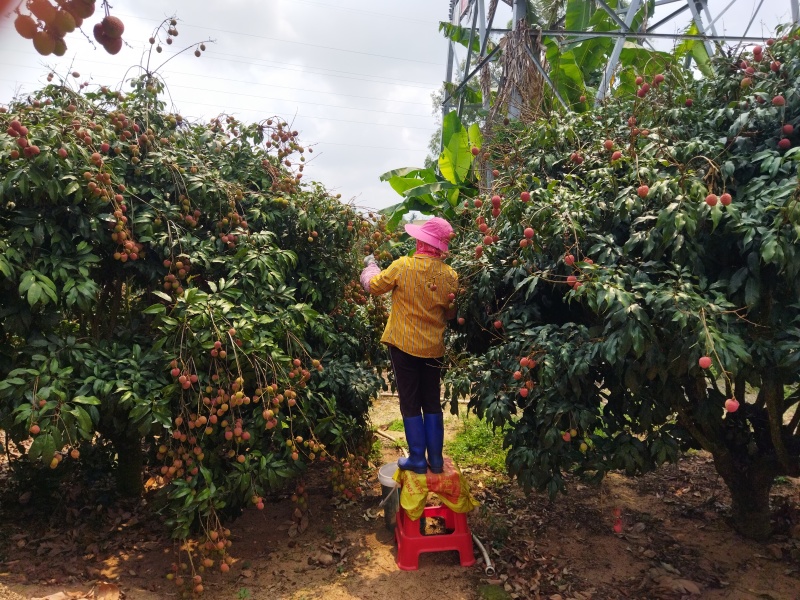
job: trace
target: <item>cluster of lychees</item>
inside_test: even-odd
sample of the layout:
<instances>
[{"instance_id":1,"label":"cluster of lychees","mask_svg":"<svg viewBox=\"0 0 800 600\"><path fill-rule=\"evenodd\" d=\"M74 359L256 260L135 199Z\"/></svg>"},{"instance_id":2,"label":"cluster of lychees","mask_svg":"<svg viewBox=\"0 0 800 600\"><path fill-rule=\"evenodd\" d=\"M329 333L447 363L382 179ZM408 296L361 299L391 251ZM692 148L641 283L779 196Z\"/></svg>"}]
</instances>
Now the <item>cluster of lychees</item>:
<instances>
[{"instance_id":1,"label":"cluster of lychees","mask_svg":"<svg viewBox=\"0 0 800 600\"><path fill-rule=\"evenodd\" d=\"M532 378L532 371L537 365L537 361L533 358L529 356L525 356L519 359L520 369L515 371L512 375L512 378L516 381L521 381L526 374L523 372L527 369L527 377L518 391L519 395L524 398L528 396L530 391L535 387L535 383Z\"/></svg>"},{"instance_id":2,"label":"cluster of lychees","mask_svg":"<svg viewBox=\"0 0 800 600\"><path fill-rule=\"evenodd\" d=\"M40 154L40 148L36 145L31 143L27 136L29 132L28 128L20 123L17 119L11 121L7 129L7 134L15 138L17 144L26 158L31 158ZM19 150L14 149L9 153L10 159L16 159L20 157Z\"/></svg>"},{"instance_id":3,"label":"cluster of lychees","mask_svg":"<svg viewBox=\"0 0 800 600\"><path fill-rule=\"evenodd\" d=\"M47 0L27 0L24 5L29 14L23 14L19 8L14 23L17 33L23 38L32 40L34 47L38 53L45 56L53 54L57 56L63 56L66 52L67 48L64 37L82 25L84 19L89 17L95 12L95 0L58 0L53 4Z\"/></svg>"},{"instance_id":4,"label":"cluster of lychees","mask_svg":"<svg viewBox=\"0 0 800 600\"><path fill-rule=\"evenodd\" d=\"M367 462L362 453L354 454L350 453L345 459L341 460L334 458L329 477L334 493L347 500L351 500L362 497L363 491L360 484Z\"/></svg>"},{"instance_id":5,"label":"cluster of lychees","mask_svg":"<svg viewBox=\"0 0 800 600\"><path fill-rule=\"evenodd\" d=\"M93 30L93 34L96 41L103 46L108 53L113 55L118 53L121 49L123 44L122 35L124 31L124 23L118 18L107 14L102 21L94 25Z\"/></svg>"},{"instance_id":6,"label":"cluster of lychees","mask_svg":"<svg viewBox=\"0 0 800 600\"><path fill-rule=\"evenodd\" d=\"M177 260L165 259L162 265L170 271L164 277L164 281L163 286L165 291L170 292L174 292L177 296L181 296L183 292L182 282L185 281L191 269L190 259L182 254Z\"/></svg>"},{"instance_id":7,"label":"cluster of lychees","mask_svg":"<svg viewBox=\"0 0 800 600\"><path fill-rule=\"evenodd\" d=\"M248 224L245 218L236 211L236 202L242 200L244 196L241 190L237 189L229 202L229 211L219 219L216 224L220 241L227 249L236 249L239 238L243 235L247 235L248 231Z\"/></svg>"}]
</instances>

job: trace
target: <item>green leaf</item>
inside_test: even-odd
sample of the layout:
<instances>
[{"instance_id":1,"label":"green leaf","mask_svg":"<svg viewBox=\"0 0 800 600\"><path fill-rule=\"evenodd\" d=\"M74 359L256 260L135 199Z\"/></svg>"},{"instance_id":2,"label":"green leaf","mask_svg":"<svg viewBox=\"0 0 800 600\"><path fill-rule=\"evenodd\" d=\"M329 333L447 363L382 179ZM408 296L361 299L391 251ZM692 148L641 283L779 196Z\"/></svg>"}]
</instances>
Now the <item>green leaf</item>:
<instances>
[{"instance_id":1,"label":"green leaf","mask_svg":"<svg viewBox=\"0 0 800 600\"><path fill-rule=\"evenodd\" d=\"M572 104L578 103L580 96L584 94L585 89L584 76L580 67L578 65L574 53L571 51L562 52L557 44L555 45L548 45L546 54L548 62L551 64L551 71L550 76L560 94Z\"/></svg>"},{"instance_id":2,"label":"green leaf","mask_svg":"<svg viewBox=\"0 0 800 600\"><path fill-rule=\"evenodd\" d=\"M404 194L407 197L423 196L426 195L441 191L449 190L458 188L458 186L448 182L436 182L416 186L407 190Z\"/></svg>"},{"instance_id":3,"label":"green leaf","mask_svg":"<svg viewBox=\"0 0 800 600\"><path fill-rule=\"evenodd\" d=\"M402 220L403 216L409 212L404 203L392 213L387 222L387 231L393 232Z\"/></svg>"},{"instance_id":4,"label":"green leaf","mask_svg":"<svg viewBox=\"0 0 800 600\"><path fill-rule=\"evenodd\" d=\"M154 314L162 314L166 312L166 307L162 304L154 304L147 308L142 311L143 314L153 315Z\"/></svg>"},{"instance_id":5,"label":"green leaf","mask_svg":"<svg viewBox=\"0 0 800 600\"><path fill-rule=\"evenodd\" d=\"M454 136L460 134L464 129L463 125L456 111L451 111L444 116L442 126L442 142L444 147L447 147Z\"/></svg>"},{"instance_id":6,"label":"green leaf","mask_svg":"<svg viewBox=\"0 0 800 600\"><path fill-rule=\"evenodd\" d=\"M741 267L731 278L729 284L729 293L732 294L738 291L744 283L749 273L748 267Z\"/></svg>"},{"instance_id":7,"label":"green leaf","mask_svg":"<svg viewBox=\"0 0 800 600\"><path fill-rule=\"evenodd\" d=\"M471 147L481 148L482 144L482 134L479 123L472 123L468 128L468 135L469 143Z\"/></svg>"},{"instance_id":8,"label":"green leaf","mask_svg":"<svg viewBox=\"0 0 800 600\"><path fill-rule=\"evenodd\" d=\"M68 184L64 190L64 196L68 196L74 193L79 189L80 189L80 185L77 181L73 181Z\"/></svg>"},{"instance_id":9,"label":"green leaf","mask_svg":"<svg viewBox=\"0 0 800 600\"><path fill-rule=\"evenodd\" d=\"M9 262L5 258L4 256L0 255L0 271L5 277L9 278L13 275L13 270Z\"/></svg>"},{"instance_id":10,"label":"green leaf","mask_svg":"<svg viewBox=\"0 0 800 600\"><path fill-rule=\"evenodd\" d=\"M407 191L427 182L415 177L402 177L398 176L388 180L393 189L398 193L405 196Z\"/></svg>"},{"instance_id":11,"label":"green leaf","mask_svg":"<svg viewBox=\"0 0 800 600\"><path fill-rule=\"evenodd\" d=\"M42 287L38 282L34 282L29 286L27 293L27 301L32 308L40 299L42 295Z\"/></svg>"},{"instance_id":12,"label":"green leaf","mask_svg":"<svg viewBox=\"0 0 800 600\"><path fill-rule=\"evenodd\" d=\"M443 135L444 147L439 159L439 169L442 176L453 184L457 184L464 181L468 173L474 158L469 145L469 135L454 110L446 115L443 122Z\"/></svg>"},{"instance_id":13,"label":"green leaf","mask_svg":"<svg viewBox=\"0 0 800 600\"><path fill-rule=\"evenodd\" d=\"M584 0L569 0L567 4L565 19L565 29L569 31L585 31L594 12L594 3Z\"/></svg>"},{"instance_id":14,"label":"green leaf","mask_svg":"<svg viewBox=\"0 0 800 600\"><path fill-rule=\"evenodd\" d=\"M760 286L759 282L756 278L752 277L747 280L745 287L745 302L747 306L751 308L759 304L760 296Z\"/></svg>"},{"instance_id":15,"label":"green leaf","mask_svg":"<svg viewBox=\"0 0 800 600\"><path fill-rule=\"evenodd\" d=\"M71 401L78 404L91 405L100 405L101 401L97 398L93 396L75 396Z\"/></svg>"},{"instance_id":16,"label":"green leaf","mask_svg":"<svg viewBox=\"0 0 800 600\"><path fill-rule=\"evenodd\" d=\"M74 406L69 412L75 417L81 430L85 432L93 432L93 424L92 420L90 416L86 410L79 406Z\"/></svg>"},{"instance_id":17,"label":"green leaf","mask_svg":"<svg viewBox=\"0 0 800 600\"><path fill-rule=\"evenodd\" d=\"M769 263L774 256L778 247L778 242L774 239L770 239L767 243L762 246L761 253L761 258L765 263Z\"/></svg>"},{"instance_id":18,"label":"green leaf","mask_svg":"<svg viewBox=\"0 0 800 600\"><path fill-rule=\"evenodd\" d=\"M411 177L422 171L426 171L426 169L422 169L418 167L407 167L403 168L400 168L388 171L379 176L380 181L388 181L395 177L404 177L408 176Z\"/></svg>"},{"instance_id":19,"label":"green leaf","mask_svg":"<svg viewBox=\"0 0 800 600\"><path fill-rule=\"evenodd\" d=\"M37 435L31 444L28 453L30 460L34 461L40 458L46 464L50 463L54 455L56 447L55 441L52 434L48 432Z\"/></svg>"},{"instance_id":20,"label":"green leaf","mask_svg":"<svg viewBox=\"0 0 800 600\"><path fill-rule=\"evenodd\" d=\"M36 278L35 274L31 271L27 271L22 274L18 290L20 294L25 294L31 286L36 282Z\"/></svg>"},{"instance_id":21,"label":"green leaf","mask_svg":"<svg viewBox=\"0 0 800 600\"><path fill-rule=\"evenodd\" d=\"M674 53L675 58L680 58L690 53L694 59L700 72L707 77L713 77L713 71L709 57L704 44L698 40L684 40L677 47ZM699 35L699 31L696 24L692 22L686 31L686 34L693 35Z\"/></svg>"},{"instance_id":22,"label":"green leaf","mask_svg":"<svg viewBox=\"0 0 800 600\"><path fill-rule=\"evenodd\" d=\"M465 48L469 48L470 40L470 29L447 22L440 22L439 27L439 31L444 33L445 37L464 46ZM473 52L478 53L480 52L480 39L478 35L472 35L472 48Z\"/></svg>"}]
</instances>

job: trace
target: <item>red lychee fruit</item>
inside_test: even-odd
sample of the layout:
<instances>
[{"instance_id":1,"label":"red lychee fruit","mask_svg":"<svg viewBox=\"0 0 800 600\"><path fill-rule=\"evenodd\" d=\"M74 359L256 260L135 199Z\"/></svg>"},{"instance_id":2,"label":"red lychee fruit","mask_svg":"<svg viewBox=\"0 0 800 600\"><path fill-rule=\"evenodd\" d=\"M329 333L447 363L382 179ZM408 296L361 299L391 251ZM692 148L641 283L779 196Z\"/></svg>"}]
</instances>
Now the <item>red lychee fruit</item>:
<instances>
[{"instance_id":1,"label":"red lychee fruit","mask_svg":"<svg viewBox=\"0 0 800 600\"><path fill-rule=\"evenodd\" d=\"M111 39L104 44L103 45L104 49L111 55L116 55L121 49L124 41L120 38L114 38L116 39Z\"/></svg>"},{"instance_id":2,"label":"red lychee fruit","mask_svg":"<svg viewBox=\"0 0 800 600\"><path fill-rule=\"evenodd\" d=\"M32 39L37 31L37 25L33 18L28 15L19 14L15 20L14 26L18 34L25 39Z\"/></svg>"},{"instance_id":3,"label":"red lychee fruit","mask_svg":"<svg viewBox=\"0 0 800 600\"><path fill-rule=\"evenodd\" d=\"M103 18L101 22L102 27L107 37L113 39L117 39L121 37L124 31L124 23L118 18L110 15Z\"/></svg>"}]
</instances>

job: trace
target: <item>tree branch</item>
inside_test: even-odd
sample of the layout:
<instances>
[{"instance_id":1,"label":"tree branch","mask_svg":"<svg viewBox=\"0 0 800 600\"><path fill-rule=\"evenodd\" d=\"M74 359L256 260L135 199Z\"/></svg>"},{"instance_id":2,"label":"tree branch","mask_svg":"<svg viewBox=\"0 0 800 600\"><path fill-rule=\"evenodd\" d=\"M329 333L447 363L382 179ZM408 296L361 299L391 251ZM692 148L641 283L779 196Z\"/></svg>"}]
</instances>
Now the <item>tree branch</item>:
<instances>
[{"instance_id":1,"label":"tree branch","mask_svg":"<svg viewBox=\"0 0 800 600\"><path fill-rule=\"evenodd\" d=\"M106 339L111 339L116 326L121 305L122 295L122 287L123 283L121 278L116 278L111 284L113 287L113 295L111 298L111 305L107 317Z\"/></svg>"},{"instance_id":2,"label":"tree branch","mask_svg":"<svg viewBox=\"0 0 800 600\"><path fill-rule=\"evenodd\" d=\"M783 422L784 406L783 387L781 378L772 370L764 375L760 395L763 393L766 405L769 422L771 440L773 444L777 458L782 466L790 475L797 471L797 463L792 460L788 453L783 440Z\"/></svg>"},{"instance_id":3,"label":"tree branch","mask_svg":"<svg viewBox=\"0 0 800 600\"><path fill-rule=\"evenodd\" d=\"M762 378L762 385L757 395L756 401L754 407L757 408L765 408L766 402L766 395L764 381Z\"/></svg>"},{"instance_id":4,"label":"tree branch","mask_svg":"<svg viewBox=\"0 0 800 600\"><path fill-rule=\"evenodd\" d=\"M98 293L98 298L96 311L91 321L91 334L93 339L96 340L100 337L100 321L105 318L105 309L106 300L109 295L108 284L107 284L102 287Z\"/></svg>"},{"instance_id":5,"label":"tree branch","mask_svg":"<svg viewBox=\"0 0 800 600\"><path fill-rule=\"evenodd\" d=\"M699 443L703 449L716 456L725 456L729 454L729 451L725 445L718 442L711 437L713 432L707 431L691 417L688 404L684 406L682 400L677 400L672 405L678 414L680 422ZM699 404L705 394L705 379L699 380L688 380L684 386L686 391L685 395L678 389L672 391L672 398L679 398L687 397L692 404Z\"/></svg>"},{"instance_id":6,"label":"tree branch","mask_svg":"<svg viewBox=\"0 0 800 600\"><path fill-rule=\"evenodd\" d=\"M800 434L800 403L795 409L795 412L788 426L788 431L790 435ZM786 405L785 406L786 412L795 404L800 402L800 386L785 400Z\"/></svg>"},{"instance_id":7,"label":"tree branch","mask_svg":"<svg viewBox=\"0 0 800 600\"><path fill-rule=\"evenodd\" d=\"M744 373L739 373L737 376L735 381L734 398L743 403L745 401L746 387L746 379Z\"/></svg>"},{"instance_id":8,"label":"tree branch","mask_svg":"<svg viewBox=\"0 0 800 600\"><path fill-rule=\"evenodd\" d=\"M800 429L798 429L800 426L800 407L798 407L795 412L789 424L788 429L790 435L795 435L796 432L800 436Z\"/></svg>"}]
</instances>

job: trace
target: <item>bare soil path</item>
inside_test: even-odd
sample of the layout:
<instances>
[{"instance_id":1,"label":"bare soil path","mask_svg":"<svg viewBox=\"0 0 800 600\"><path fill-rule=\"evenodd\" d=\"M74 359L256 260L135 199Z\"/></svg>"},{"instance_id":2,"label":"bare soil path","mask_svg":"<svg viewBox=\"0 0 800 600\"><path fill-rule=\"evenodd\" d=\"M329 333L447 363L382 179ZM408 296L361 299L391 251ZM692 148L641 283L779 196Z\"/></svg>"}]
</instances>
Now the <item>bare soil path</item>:
<instances>
[{"instance_id":1,"label":"bare soil path","mask_svg":"<svg viewBox=\"0 0 800 600\"><path fill-rule=\"evenodd\" d=\"M486 577L481 559L475 567L460 568L457 553L422 554L419 571L403 572L396 567L393 534L387 530L379 504L381 493L374 466L365 482L366 498L343 505L333 501L323 469L312 469L305 484L309 492L310 526L295 539L288 536L293 506L285 497L275 497L264 511L248 511L231 525L237 561L228 575L206 574L204 597L216 599L356 600L397 598L404 600L439 598L446 600L525 598L556 600L677 599L800 600L800 481L786 479L773 489L776 535L766 546L741 539L726 525L724 518L729 498L708 457L697 453L653 474L633 479L612 473L598 489L571 480L570 493L551 502L539 493L528 496L506 476L461 465L481 506L469 516L472 531L485 543L498 570L494 577ZM149 514L135 506L94 508L74 516L67 502L54 508L51 520L32 508L8 503L0 507L0 600L41 597L61 591L86 592L99 580L116 582L126 600L151 600L180 597L165 576L175 558L173 546L158 522L142 522L141 515ZM373 424L391 437L401 438L403 433L385 430L399 415L396 398L385 395L375 402L371 415ZM382 462L391 462L401 455L399 448L381 436ZM447 437L452 437L461 425L458 417L446 418ZM616 509L622 515L623 533L612 532Z\"/></svg>"}]
</instances>

